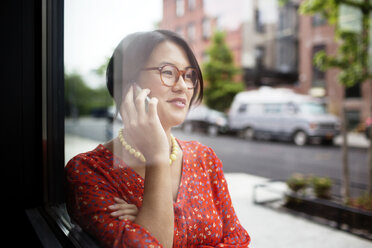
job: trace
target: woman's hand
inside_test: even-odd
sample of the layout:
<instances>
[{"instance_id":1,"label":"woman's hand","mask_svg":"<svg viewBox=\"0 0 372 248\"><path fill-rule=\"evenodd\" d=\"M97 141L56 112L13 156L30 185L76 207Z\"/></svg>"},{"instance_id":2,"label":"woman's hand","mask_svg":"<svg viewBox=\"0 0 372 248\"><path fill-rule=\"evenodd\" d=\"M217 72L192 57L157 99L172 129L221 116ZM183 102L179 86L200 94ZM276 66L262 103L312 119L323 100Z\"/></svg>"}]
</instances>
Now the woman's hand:
<instances>
[{"instance_id":1,"label":"woman's hand","mask_svg":"<svg viewBox=\"0 0 372 248\"><path fill-rule=\"evenodd\" d=\"M117 217L121 220L122 220L126 219L132 221L133 223L138 213L138 209L135 205L131 204L129 204L123 200L115 197L114 199L116 203L108 207L110 210L115 211L111 213L112 216Z\"/></svg>"},{"instance_id":2,"label":"woman's hand","mask_svg":"<svg viewBox=\"0 0 372 248\"><path fill-rule=\"evenodd\" d=\"M145 99L150 93L150 89L144 89L139 92L135 98L134 95L134 86L132 85L129 89L120 108L120 112L125 126L124 135L129 144L135 147L142 152L146 159L146 163L150 165L157 165L161 164L168 165L169 147L168 139L158 116L157 109L158 100L152 97L148 104L148 111L146 111L145 103Z\"/></svg>"},{"instance_id":3,"label":"woman's hand","mask_svg":"<svg viewBox=\"0 0 372 248\"><path fill-rule=\"evenodd\" d=\"M145 156L146 162L146 166L143 201L141 208L136 212L130 212L129 216L135 216L134 223L143 227L151 233L165 247L172 247L174 232L174 214L172 192L172 187L171 172L169 164L169 154L170 146L168 138L157 113L158 99L152 98L148 104L148 110L146 113L145 102L145 97L151 93L149 89L141 90L138 95L134 97L132 85L129 89L121 105L120 112L124 125L124 137L131 146L138 150ZM129 210L125 210L127 214Z\"/></svg>"}]
</instances>

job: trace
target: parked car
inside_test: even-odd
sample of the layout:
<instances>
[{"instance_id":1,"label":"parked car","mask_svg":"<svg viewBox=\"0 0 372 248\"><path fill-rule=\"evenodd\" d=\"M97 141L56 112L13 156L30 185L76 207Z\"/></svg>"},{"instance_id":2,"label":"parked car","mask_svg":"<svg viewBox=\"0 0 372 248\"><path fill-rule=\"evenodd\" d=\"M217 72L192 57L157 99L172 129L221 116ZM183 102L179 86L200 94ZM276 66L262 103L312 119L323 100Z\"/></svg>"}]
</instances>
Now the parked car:
<instances>
[{"instance_id":1,"label":"parked car","mask_svg":"<svg viewBox=\"0 0 372 248\"><path fill-rule=\"evenodd\" d=\"M187 132L191 132L195 130L199 130L205 132L210 135L214 136L218 134L226 132L228 128L227 125L227 115L222 112L215 110L211 109L204 105L200 105L196 107L191 109L182 125L183 130Z\"/></svg>"},{"instance_id":2,"label":"parked car","mask_svg":"<svg viewBox=\"0 0 372 248\"><path fill-rule=\"evenodd\" d=\"M337 117L327 113L322 103L315 99L309 96L297 94L288 89L275 89L268 87L262 87L257 90L242 92L236 95L231 106L228 118L229 127L237 132L240 136L250 140L258 138L272 139L291 140L298 146L302 146L306 144L311 140L319 140L325 144L333 144L333 138L340 133L340 123Z\"/></svg>"},{"instance_id":3,"label":"parked car","mask_svg":"<svg viewBox=\"0 0 372 248\"><path fill-rule=\"evenodd\" d=\"M370 131L372 124L372 117L370 117L366 119L365 124L365 134L367 139L370 139Z\"/></svg>"}]
</instances>

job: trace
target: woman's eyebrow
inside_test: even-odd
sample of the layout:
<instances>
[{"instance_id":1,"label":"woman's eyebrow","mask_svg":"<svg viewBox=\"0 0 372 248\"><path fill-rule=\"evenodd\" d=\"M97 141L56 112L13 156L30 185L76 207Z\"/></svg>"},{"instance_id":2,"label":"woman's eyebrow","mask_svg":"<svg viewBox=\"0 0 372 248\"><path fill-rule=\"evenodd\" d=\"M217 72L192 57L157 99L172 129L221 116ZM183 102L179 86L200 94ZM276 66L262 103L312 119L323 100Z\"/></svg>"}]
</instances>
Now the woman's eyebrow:
<instances>
[{"instance_id":1,"label":"woman's eyebrow","mask_svg":"<svg viewBox=\"0 0 372 248\"><path fill-rule=\"evenodd\" d=\"M163 61L159 63L159 66L167 65L171 65L175 66L176 65L170 62L164 61Z\"/></svg>"},{"instance_id":2,"label":"woman's eyebrow","mask_svg":"<svg viewBox=\"0 0 372 248\"><path fill-rule=\"evenodd\" d=\"M160 62L159 66L168 65L172 65L178 68L180 68L178 66L173 63L165 61L161 62ZM195 68L193 66L189 65L185 67L182 68L184 69L191 68Z\"/></svg>"}]
</instances>

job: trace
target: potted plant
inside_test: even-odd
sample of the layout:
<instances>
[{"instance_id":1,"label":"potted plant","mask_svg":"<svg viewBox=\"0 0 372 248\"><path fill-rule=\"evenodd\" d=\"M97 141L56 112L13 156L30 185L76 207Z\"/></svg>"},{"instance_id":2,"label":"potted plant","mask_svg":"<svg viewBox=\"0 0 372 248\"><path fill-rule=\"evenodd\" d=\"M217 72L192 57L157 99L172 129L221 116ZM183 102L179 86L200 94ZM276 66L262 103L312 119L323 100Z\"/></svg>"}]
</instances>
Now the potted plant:
<instances>
[{"instance_id":1,"label":"potted plant","mask_svg":"<svg viewBox=\"0 0 372 248\"><path fill-rule=\"evenodd\" d=\"M372 195L366 193L356 198L351 198L347 204L353 207L361 209L367 211L371 211L372 213Z\"/></svg>"},{"instance_id":2,"label":"potted plant","mask_svg":"<svg viewBox=\"0 0 372 248\"><path fill-rule=\"evenodd\" d=\"M294 173L286 182L287 185L291 191L295 194L305 194L305 191L308 186L308 179L302 174L298 173ZM298 198L287 195L286 200L286 204L296 204L296 205L301 203L302 201L299 199Z\"/></svg>"},{"instance_id":3,"label":"potted plant","mask_svg":"<svg viewBox=\"0 0 372 248\"><path fill-rule=\"evenodd\" d=\"M330 199L331 197L330 193L332 186L332 180L326 177L313 177L311 181L315 196L318 198L325 199Z\"/></svg>"},{"instance_id":4,"label":"potted plant","mask_svg":"<svg viewBox=\"0 0 372 248\"><path fill-rule=\"evenodd\" d=\"M304 191L308 185L308 180L304 175L299 173L295 173L288 179L286 183L291 190L296 193L304 192Z\"/></svg>"}]
</instances>

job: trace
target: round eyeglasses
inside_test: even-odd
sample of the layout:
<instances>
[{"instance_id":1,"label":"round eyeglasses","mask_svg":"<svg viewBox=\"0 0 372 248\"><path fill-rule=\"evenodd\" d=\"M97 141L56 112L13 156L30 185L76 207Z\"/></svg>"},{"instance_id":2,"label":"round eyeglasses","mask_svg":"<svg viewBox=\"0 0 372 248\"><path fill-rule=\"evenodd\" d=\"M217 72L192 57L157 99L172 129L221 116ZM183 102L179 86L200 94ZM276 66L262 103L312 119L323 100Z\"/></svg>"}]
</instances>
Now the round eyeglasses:
<instances>
[{"instance_id":1,"label":"round eyeglasses","mask_svg":"<svg viewBox=\"0 0 372 248\"><path fill-rule=\"evenodd\" d=\"M175 66L170 64L166 64L159 67L152 67L142 69L144 70L158 70L160 74L160 77L162 84L168 87L173 87L178 81L181 75L188 89L192 89L195 88L198 83L198 76L197 71L195 68L191 67L186 68L186 70L180 70Z\"/></svg>"}]
</instances>

